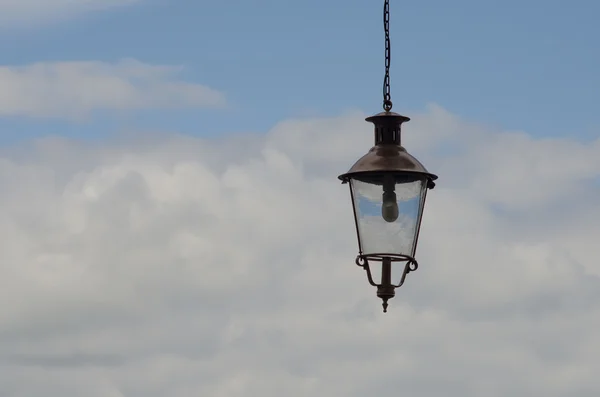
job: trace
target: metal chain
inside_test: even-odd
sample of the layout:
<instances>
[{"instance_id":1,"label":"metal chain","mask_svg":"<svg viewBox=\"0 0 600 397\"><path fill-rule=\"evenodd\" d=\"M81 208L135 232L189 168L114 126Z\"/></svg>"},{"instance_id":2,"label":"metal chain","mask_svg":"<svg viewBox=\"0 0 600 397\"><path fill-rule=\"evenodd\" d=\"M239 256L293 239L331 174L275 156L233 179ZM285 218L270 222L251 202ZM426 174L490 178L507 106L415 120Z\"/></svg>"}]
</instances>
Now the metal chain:
<instances>
[{"instance_id":1,"label":"metal chain","mask_svg":"<svg viewBox=\"0 0 600 397\"><path fill-rule=\"evenodd\" d=\"M390 77L389 73L391 60L391 48L389 28L390 13L389 10L389 0L385 0L384 5L384 15L385 45L385 75L383 87L383 96L384 98L383 107L386 112L388 112L392 109L392 105L390 89Z\"/></svg>"}]
</instances>

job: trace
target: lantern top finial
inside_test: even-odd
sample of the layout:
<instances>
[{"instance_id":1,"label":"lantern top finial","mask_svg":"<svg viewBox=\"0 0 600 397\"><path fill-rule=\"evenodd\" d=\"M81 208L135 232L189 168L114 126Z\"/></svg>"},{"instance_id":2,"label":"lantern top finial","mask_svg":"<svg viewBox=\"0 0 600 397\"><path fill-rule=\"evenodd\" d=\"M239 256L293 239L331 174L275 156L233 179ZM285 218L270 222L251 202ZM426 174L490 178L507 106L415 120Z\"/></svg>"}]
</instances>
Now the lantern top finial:
<instances>
[{"instance_id":1,"label":"lantern top finial","mask_svg":"<svg viewBox=\"0 0 600 397\"><path fill-rule=\"evenodd\" d=\"M365 120L374 124L375 130L375 145L382 144L390 144L401 145L401 127L402 123L410 121L410 118L406 117L394 112L386 111L387 112L382 112L367 118Z\"/></svg>"}]
</instances>

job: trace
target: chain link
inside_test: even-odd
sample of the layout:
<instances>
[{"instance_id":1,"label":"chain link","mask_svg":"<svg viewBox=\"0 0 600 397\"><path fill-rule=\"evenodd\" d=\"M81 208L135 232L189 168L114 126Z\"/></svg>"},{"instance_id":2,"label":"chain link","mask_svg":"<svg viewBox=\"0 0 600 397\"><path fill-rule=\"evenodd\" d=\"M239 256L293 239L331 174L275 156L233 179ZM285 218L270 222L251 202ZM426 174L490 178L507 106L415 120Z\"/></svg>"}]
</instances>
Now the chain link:
<instances>
[{"instance_id":1,"label":"chain link","mask_svg":"<svg viewBox=\"0 0 600 397\"><path fill-rule=\"evenodd\" d=\"M384 15L383 22L384 20L385 40L385 75L383 87L383 99L384 97L383 107L386 112L388 112L392 109L392 105L390 89L390 73L389 75L391 60L391 46L389 28L390 13L389 10L389 0L385 0L384 5Z\"/></svg>"}]
</instances>

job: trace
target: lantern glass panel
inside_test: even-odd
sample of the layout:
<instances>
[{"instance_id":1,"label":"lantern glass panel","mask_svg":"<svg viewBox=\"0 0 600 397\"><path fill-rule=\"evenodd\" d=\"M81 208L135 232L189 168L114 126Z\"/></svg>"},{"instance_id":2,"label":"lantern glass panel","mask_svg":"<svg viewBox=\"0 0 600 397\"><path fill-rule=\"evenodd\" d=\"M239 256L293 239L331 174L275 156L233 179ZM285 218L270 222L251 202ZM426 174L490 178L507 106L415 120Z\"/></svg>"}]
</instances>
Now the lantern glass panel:
<instances>
[{"instance_id":1,"label":"lantern glass panel","mask_svg":"<svg viewBox=\"0 0 600 397\"><path fill-rule=\"evenodd\" d=\"M350 183L352 191L353 204L357 222L359 244L363 255L376 254L399 254L414 257L419 228L427 189L426 179L420 179L401 177L390 174L383 177L373 178L351 178Z\"/></svg>"}]
</instances>

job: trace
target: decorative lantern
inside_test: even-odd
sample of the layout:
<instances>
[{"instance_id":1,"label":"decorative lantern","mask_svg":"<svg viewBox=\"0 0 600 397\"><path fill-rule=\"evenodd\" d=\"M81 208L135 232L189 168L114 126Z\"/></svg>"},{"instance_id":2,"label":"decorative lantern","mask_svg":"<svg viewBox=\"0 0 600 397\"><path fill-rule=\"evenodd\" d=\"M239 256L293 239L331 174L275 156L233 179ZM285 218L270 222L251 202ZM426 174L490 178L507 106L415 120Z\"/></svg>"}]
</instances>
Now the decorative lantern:
<instances>
[{"instance_id":1,"label":"decorative lantern","mask_svg":"<svg viewBox=\"0 0 600 397\"><path fill-rule=\"evenodd\" d=\"M410 119L395 113L387 111L365 119L375 124L375 146L352 166L348 172L338 177L344 183L349 183L360 251L355 263L365 269L370 284L377 287L377 296L383 300L384 313L387 311L387 301L395 296L395 289L403 284L408 273L417 269L418 265L415 255L420 227L427 191L435 186L434 181L438 177L428 172L422 164L401 146L401 125ZM381 263L381 280L377 283L373 278L372 267L375 263ZM399 279L393 280L392 266L400 264L404 266Z\"/></svg>"}]
</instances>

